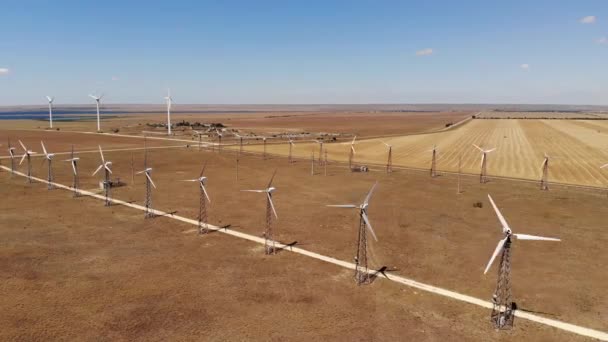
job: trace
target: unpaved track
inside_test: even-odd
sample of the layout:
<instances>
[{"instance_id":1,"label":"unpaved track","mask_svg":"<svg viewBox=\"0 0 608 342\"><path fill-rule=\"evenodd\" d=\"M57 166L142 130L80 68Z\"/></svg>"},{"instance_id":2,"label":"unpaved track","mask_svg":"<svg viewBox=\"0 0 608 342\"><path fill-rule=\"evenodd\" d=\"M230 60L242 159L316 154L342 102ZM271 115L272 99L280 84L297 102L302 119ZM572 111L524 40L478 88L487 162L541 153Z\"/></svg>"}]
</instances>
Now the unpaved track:
<instances>
[{"instance_id":1,"label":"unpaved track","mask_svg":"<svg viewBox=\"0 0 608 342\"><path fill-rule=\"evenodd\" d=\"M403 277L383 274L373 271L369 271L369 273L398 283L467 303L477 305L489 309L493 308L491 303L480 299L423 283ZM518 317L580 335L601 340L608 341L608 333L568 323L546 318L527 312L519 311L515 311L515 315ZM290 251L349 269L354 270L355 266L354 264L316 253L297 247L293 247L283 244L277 242L278 248ZM260 244L264 244L264 239L256 236L222 228L213 225L209 225L209 229L213 230ZM157 210L153 210L154 214L198 226L198 221ZM130 203L116 199L112 199L112 203L117 204L144 211L146 207L139 205ZM85 190L75 190L83 195L103 200L103 195L96 194ZM69 187L58 183L52 183L55 187L66 190L75 191ZM42 183L49 183L41 178L32 177L33 180ZM15 172L16 175L26 177L26 175L20 172ZM10 171L10 169L4 166L0 167L6 171Z\"/></svg>"}]
</instances>

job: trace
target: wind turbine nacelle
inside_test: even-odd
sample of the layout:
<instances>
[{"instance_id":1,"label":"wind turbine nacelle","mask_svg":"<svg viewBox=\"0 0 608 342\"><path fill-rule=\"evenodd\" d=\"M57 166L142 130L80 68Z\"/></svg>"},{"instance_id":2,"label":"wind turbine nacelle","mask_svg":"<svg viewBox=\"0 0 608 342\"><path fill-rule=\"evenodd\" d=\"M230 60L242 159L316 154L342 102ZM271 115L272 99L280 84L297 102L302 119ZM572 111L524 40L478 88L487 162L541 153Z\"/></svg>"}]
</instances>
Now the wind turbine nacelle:
<instances>
[{"instance_id":1,"label":"wind turbine nacelle","mask_svg":"<svg viewBox=\"0 0 608 342\"><path fill-rule=\"evenodd\" d=\"M277 189L274 187L269 187L267 190L268 193L272 193Z\"/></svg>"}]
</instances>

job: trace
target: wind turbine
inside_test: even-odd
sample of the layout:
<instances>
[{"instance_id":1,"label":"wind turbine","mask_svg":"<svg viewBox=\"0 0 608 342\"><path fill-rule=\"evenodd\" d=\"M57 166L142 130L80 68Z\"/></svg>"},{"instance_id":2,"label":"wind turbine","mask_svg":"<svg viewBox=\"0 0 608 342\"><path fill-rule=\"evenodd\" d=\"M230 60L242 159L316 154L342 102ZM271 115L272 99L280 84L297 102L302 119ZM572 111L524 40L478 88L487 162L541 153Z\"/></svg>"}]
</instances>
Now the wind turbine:
<instances>
[{"instance_id":1,"label":"wind turbine","mask_svg":"<svg viewBox=\"0 0 608 342\"><path fill-rule=\"evenodd\" d=\"M295 142L293 141L291 137L289 137L289 154L288 161L291 165L292 162L293 164L292 151L293 146L295 146Z\"/></svg>"},{"instance_id":2,"label":"wind turbine","mask_svg":"<svg viewBox=\"0 0 608 342\"><path fill-rule=\"evenodd\" d=\"M265 254L276 254L276 250L274 238L274 234L272 224L272 219L273 213L276 219L278 218L275 207L272 200L272 196L276 189L276 188L272 186L272 183L276 174L276 170L275 170L266 188L262 190L240 190L246 192L266 193L266 200L267 204L266 209L266 225L264 234L265 242Z\"/></svg>"},{"instance_id":3,"label":"wind turbine","mask_svg":"<svg viewBox=\"0 0 608 342\"><path fill-rule=\"evenodd\" d=\"M312 140L315 142L319 144L319 151L318 164L321 165L322 165L323 148L323 144L324 144L323 140Z\"/></svg>"},{"instance_id":4,"label":"wind turbine","mask_svg":"<svg viewBox=\"0 0 608 342\"><path fill-rule=\"evenodd\" d=\"M48 153L43 142L41 140L41 144L43 151L45 159L48 164L47 187L48 190L54 189L52 184L53 180L52 164L52 160L56 154Z\"/></svg>"},{"instance_id":5,"label":"wind turbine","mask_svg":"<svg viewBox=\"0 0 608 342\"><path fill-rule=\"evenodd\" d=\"M235 136L239 138L239 153L240 155L243 151L243 136L242 136L237 133L235 133Z\"/></svg>"},{"instance_id":6,"label":"wind turbine","mask_svg":"<svg viewBox=\"0 0 608 342\"><path fill-rule=\"evenodd\" d=\"M388 149L388 155L386 167L386 172L388 173L392 173L392 145L387 144L386 142L382 142Z\"/></svg>"},{"instance_id":7,"label":"wind turbine","mask_svg":"<svg viewBox=\"0 0 608 342\"><path fill-rule=\"evenodd\" d=\"M15 148L11 146L10 137L8 140L8 151L10 156L11 164L11 177L13 176L15 169L15 163L14 159L15 155L14 150L15 152Z\"/></svg>"},{"instance_id":8,"label":"wind turbine","mask_svg":"<svg viewBox=\"0 0 608 342\"><path fill-rule=\"evenodd\" d=\"M145 218L150 218L154 216L152 212L152 204L151 191L152 193L151 187L157 188L156 187L151 177L152 168L148 167L145 168L145 169L136 173L137 174L144 174L146 178L146 187L145 210Z\"/></svg>"},{"instance_id":9,"label":"wind turbine","mask_svg":"<svg viewBox=\"0 0 608 342\"><path fill-rule=\"evenodd\" d=\"M369 231L374 239L374 240L378 241L377 237L373 229L368 217L367 211L371 197L379 182L376 182L369 191L362 204L358 205L353 204L339 205L327 205L328 207L347 208L357 209L359 212L359 224L357 244L357 253L354 259L356 264L355 273L355 280L358 285L368 284L372 282L368 271L367 248L367 231Z\"/></svg>"},{"instance_id":10,"label":"wind turbine","mask_svg":"<svg viewBox=\"0 0 608 342\"><path fill-rule=\"evenodd\" d=\"M492 152L496 150L496 148L490 149L483 149L478 146L474 144L472 145L479 150L482 154L481 162L480 181L480 183L486 183L487 181L487 166L486 168L487 160L487 154Z\"/></svg>"},{"instance_id":11,"label":"wind turbine","mask_svg":"<svg viewBox=\"0 0 608 342\"><path fill-rule=\"evenodd\" d=\"M49 111L49 118L50 128L53 128L53 124L52 109L53 108L52 105L55 97L47 96L46 97L48 101Z\"/></svg>"},{"instance_id":12,"label":"wind turbine","mask_svg":"<svg viewBox=\"0 0 608 342\"><path fill-rule=\"evenodd\" d=\"M544 155L544 159L541 165L542 173L542 174L540 182L540 189L543 190L549 190L548 184L549 168L549 156L545 151Z\"/></svg>"},{"instance_id":13,"label":"wind turbine","mask_svg":"<svg viewBox=\"0 0 608 342\"><path fill-rule=\"evenodd\" d=\"M198 218L199 234L205 234L208 232L207 213L206 200L210 203L210 199L206 190L205 186L207 181L207 177L203 176L207 163L205 163L200 173L198 178L194 179L184 180L190 182L198 182L199 184L200 195L199 198L199 213Z\"/></svg>"},{"instance_id":14,"label":"wind turbine","mask_svg":"<svg viewBox=\"0 0 608 342\"><path fill-rule=\"evenodd\" d=\"M437 176L436 167L436 163L437 147L435 144L432 149L427 151L428 152L432 152L432 160L431 164L430 173L431 177L435 177Z\"/></svg>"},{"instance_id":15,"label":"wind turbine","mask_svg":"<svg viewBox=\"0 0 608 342\"><path fill-rule=\"evenodd\" d=\"M354 156L356 153L354 146L355 144L356 137L355 135L350 145L349 160L349 168L352 173L352 165L354 158Z\"/></svg>"},{"instance_id":16,"label":"wind turbine","mask_svg":"<svg viewBox=\"0 0 608 342\"><path fill-rule=\"evenodd\" d=\"M216 127L216 131L218 138L218 153L221 153L221 143L223 135Z\"/></svg>"},{"instance_id":17,"label":"wind turbine","mask_svg":"<svg viewBox=\"0 0 608 342\"><path fill-rule=\"evenodd\" d=\"M89 94L89 98L90 97L95 100L96 104L97 120L97 131L99 132L101 131L100 124L100 102L104 95L103 94L100 96Z\"/></svg>"},{"instance_id":18,"label":"wind turbine","mask_svg":"<svg viewBox=\"0 0 608 342\"><path fill-rule=\"evenodd\" d=\"M497 256L501 253L500 263L498 271L498 279L495 292L493 296L493 307L491 319L497 329L507 329L513 326L513 304L511 296L511 282L510 278L511 262L511 245L513 236L519 240L556 241L561 241L560 239L530 235L526 234L513 233L510 227L491 197L489 194L488 198L501 224L504 237L500 240L489 261L483 273L487 273Z\"/></svg>"},{"instance_id":19,"label":"wind turbine","mask_svg":"<svg viewBox=\"0 0 608 342\"><path fill-rule=\"evenodd\" d=\"M263 137L263 159L266 160L266 148L267 138L265 137Z\"/></svg>"},{"instance_id":20,"label":"wind turbine","mask_svg":"<svg viewBox=\"0 0 608 342\"><path fill-rule=\"evenodd\" d=\"M78 197L79 193L78 189L79 187L78 163L79 158L78 157L74 157L73 146L72 147L72 151L70 159L64 160L66 162L70 162L73 170L73 179L72 188L74 189L73 196L74 197Z\"/></svg>"},{"instance_id":21,"label":"wind turbine","mask_svg":"<svg viewBox=\"0 0 608 342\"><path fill-rule=\"evenodd\" d=\"M167 119L168 135L170 135L172 134L171 127L171 109L173 102L173 100L170 93L170 89L168 87L167 92L167 96L163 98L166 100L167 108Z\"/></svg>"},{"instance_id":22,"label":"wind turbine","mask_svg":"<svg viewBox=\"0 0 608 342\"><path fill-rule=\"evenodd\" d=\"M110 206L110 191L111 187L110 174L112 174L110 167L113 163L110 161L105 161L105 160L100 144L99 149L101 159L101 163L98 168L94 171L93 176L102 169L104 169L104 176L103 185L105 200L105 206Z\"/></svg>"},{"instance_id":23,"label":"wind turbine","mask_svg":"<svg viewBox=\"0 0 608 342\"><path fill-rule=\"evenodd\" d=\"M19 165L23 164L24 159L27 158L27 178L29 183L32 183L32 177L31 179L32 174L31 169L31 156L32 154L36 154L36 152L27 149L25 145L20 141L22 140L18 140L20 144L24 151L24 153L20 161Z\"/></svg>"}]
</instances>

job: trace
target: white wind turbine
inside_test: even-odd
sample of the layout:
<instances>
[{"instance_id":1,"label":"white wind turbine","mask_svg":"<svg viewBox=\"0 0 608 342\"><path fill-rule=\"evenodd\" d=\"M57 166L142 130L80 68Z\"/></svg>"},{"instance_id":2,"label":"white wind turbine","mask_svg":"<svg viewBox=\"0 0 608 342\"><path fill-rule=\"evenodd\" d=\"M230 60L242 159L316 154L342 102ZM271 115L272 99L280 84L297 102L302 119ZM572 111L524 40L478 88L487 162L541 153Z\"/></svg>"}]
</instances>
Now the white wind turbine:
<instances>
[{"instance_id":1,"label":"white wind turbine","mask_svg":"<svg viewBox=\"0 0 608 342\"><path fill-rule=\"evenodd\" d=\"M47 187L48 190L54 189L52 184L53 180L52 163L52 159L54 158L55 154L51 153L48 153L43 142L41 140L41 146L43 150L45 160L48 164Z\"/></svg>"},{"instance_id":2,"label":"white wind turbine","mask_svg":"<svg viewBox=\"0 0 608 342\"><path fill-rule=\"evenodd\" d=\"M362 204L358 205L354 204L338 205L327 205L328 207L347 208L358 209L360 218L358 234L357 249L357 254L355 258L356 269L355 270L355 279L358 285L369 283L371 280L368 272L367 249L367 230L371 233L374 240L378 241L377 237L373 229L368 217L367 211L371 197L379 182L376 182L369 191Z\"/></svg>"},{"instance_id":3,"label":"white wind turbine","mask_svg":"<svg viewBox=\"0 0 608 342\"><path fill-rule=\"evenodd\" d=\"M207 182L207 177L203 176L206 168L206 163L205 163L200 173L198 178L186 180L183 181L194 182L198 182L199 184L200 195L199 198L199 213L198 218L199 234L204 234L208 232L207 214L207 210L206 201L211 202L207 192L205 186Z\"/></svg>"},{"instance_id":4,"label":"white wind turbine","mask_svg":"<svg viewBox=\"0 0 608 342\"><path fill-rule=\"evenodd\" d=\"M289 156L288 161L290 164L293 163L292 153L292 149L294 145L295 147L295 143L291 137L290 135L289 140Z\"/></svg>"},{"instance_id":5,"label":"white wind turbine","mask_svg":"<svg viewBox=\"0 0 608 342\"><path fill-rule=\"evenodd\" d=\"M383 141L381 142L386 146L388 150L388 154L386 167L386 171L387 173L391 173L392 171L392 148L393 146Z\"/></svg>"},{"instance_id":6,"label":"white wind turbine","mask_svg":"<svg viewBox=\"0 0 608 342\"><path fill-rule=\"evenodd\" d=\"M356 137L355 135L350 145L349 158L349 168L352 172L352 165L354 157L354 156L356 153L354 146L355 144Z\"/></svg>"},{"instance_id":7,"label":"white wind turbine","mask_svg":"<svg viewBox=\"0 0 608 342\"><path fill-rule=\"evenodd\" d=\"M31 155L36 154L36 152L27 149L25 145L23 144L21 140L18 140L20 144L24 151L24 154L23 154L19 164L20 165L22 164L25 158L27 158L27 174L28 182L31 183L32 181L32 177L31 179L32 174L31 169Z\"/></svg>"},{"instance_id":8,"label":"white wind turbine","mask_svg":"<svg viewBox=\"0 0 608 342\"><path fill-rule=\"evenodd\" d=\"M480 183L485 183L487 180L487 166L486 168L487 160L487 154L492 152L496 150L496 148L490 149L483 149L477 145L473 144L473 146L479 150L482 154L481 162L480 181Z\"/></svg>"},{"instance_id":9,"label":"white wind turbine","mask_svg":"<svg viewBox=\"0 0 608 342\"><path fill-rule=\"evenodd\" d=\"M561 239L524 234L514 233L496 205L490 195L487 196L501 224L504 237L500 240L489 261L483 273L486 274L492 265L497 256L501 253L501 258L498 273L498 279L496 289L493 298L493 309L491 317L496 327L501 329L511 327L513 319L513 308L511 296L511 280L510 282L511 257L510 253L512 240L513 236L519 240L556 241L561 241Z\"/></svg>"},{"instance_id":10,"label":"white wind turbine","mask_svg":"<svg viewBox=\"0 0 608 342\"><path fill-rule=\"evenodd\" d=\"M152 168L148 167L145 168L145 169L136 173L137 174L145 174L146 180L146 187L145 210L145 218L148 218L153 217L152 209L151 188L153 186L156 190L156 186L153 181L151 177Z\"/></svg>"},{"instance_id":11,"label":"white wind turbine","mask_svg":"<svg viewBox=\"0 0 608 342\"><path fill-rule=\"evenodd\" d=\"M55 97L47 96L46 97L48 101L49 111L49 118L50 128L53 128L53 122L52 111L53 107L52 105Z\"/></svg>"},{"instance_id":12,"label":"white wind turbine","mask_svg":"<svg viewBox=\"0 0 608 342\"><path fill-rule=\"evenodd\" d=\"M73 180L72 187L75 191L73 196L76 197L79 195L78 188L79 188L79 184L78 165L79 157L74 157L73 152L73 148L72 150L72 154L70 159L64 160L66 162L70 162L71 165L73 170Z\"/></svg>"},{"instance_id":13,"label":"white wind turbine","mask_svg":"<svg viewBox=\"0 0 608 342\"><path fill-rule=\"evenodd\" d=\"M113 163L110 161L106 161L102 151L101 146L99 146L99 150L101 159L101 163L98 168L94 171L93 176L103 168L104 170L104 175L103 186L105 198L105 205L110 207L110 190L111 186L110 179L110 174L112 174L110 167Z\"/></svg>"},{"instance_id":14,"label":"white wind turbine","mask_svg":"<svg viewBox=\"0 0 608 342\"><path fill-rule=\"evenodd\" d=\"M167 96L165 97L164 98L166 102L167 108L167 119L168 135L170 135L172 134L171 127L171 109L173 102L171 95L169 87L167 90Z\"/></svg>"},{"instance_id":15,"label":"white wind turbine","mask_svg":"<svg viewBox=\"0 0 608 342\"><path fill-rule=\"evenodd\" d=\"M266 225L264 234L265 242L265 254L275 254L276 252L275 243L273 235L272 222L272 214L274 214L275 218L278 219L278 217L272 198L273 193L276 191L276 188L271 185L276 174L276 170L275 170L266 188L262 190L242 190L240 191L248 192L265 193L267 201L266 212Z\"/></svg>"},{"instance_id":16,"label":"white wind turbine","mask_svg":"<svg viewBox=\"0 0 608 342\"><path fill-rule=\"evenodd\" d=\"M15 154L14 152L16 148L11 146L10 137L8 140L8 150L11 162L11 177L13 176L15 169L15 159L14 161Z\"/></svg>"},{"instance_id":17,"label":"white wind turbine","mask_svg":"<svg viewBox=\"0 0 608 342\"><path fill-rule=\"evenodd\" d=\"M100 96L89 94L89 98L90 97L95 100L96 104L97 122L97 131L99 132L101 131L100 124L100 103L101 99L105 96L103 94Z\"/></svg>"}]
</instances>

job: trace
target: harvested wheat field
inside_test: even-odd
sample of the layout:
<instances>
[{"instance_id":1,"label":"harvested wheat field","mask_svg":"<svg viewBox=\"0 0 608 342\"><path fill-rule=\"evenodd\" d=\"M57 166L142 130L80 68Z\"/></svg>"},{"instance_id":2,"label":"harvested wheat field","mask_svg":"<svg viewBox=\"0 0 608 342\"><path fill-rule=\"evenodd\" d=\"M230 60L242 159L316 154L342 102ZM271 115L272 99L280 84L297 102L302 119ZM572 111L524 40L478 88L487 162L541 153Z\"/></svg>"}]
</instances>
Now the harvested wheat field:
<instances>
[{"instance_id":1,"label":"harvested wheat field","mask_svg":"<svg viewBox=\"0 0 608 342\"><path fill-rule=\"evenodd\" d=\"M355 145L355 162L361 164L367 163L385 165L387 158L387 148L382 142L393 145L393 165L415 168L430 168L431 160L431 150L435 144L438 149L437 166L439 170L449 172L458 172L459 157L462 157L462 172L479 175L481 154L472 144L488 149L497 148L494 152L488 153L488 174L492 176L538 180L541 176L541 166L546 152L549 156L549 181L563 183L601 187L608 185L608 172L598 168L608 162L608 122L593 120L487 120L473 120L458 127L443 132L360 140ZM329 159L344 162L348 160L350 145L350 140L336 143L324 143ZM293 153L300 158L310 158L313 151L318 157L319 149L318 143L304 142L293 148ZM289 150L288 145L268 144L267 149L268 153L287 155ZM260 152L264 149L261 145L246 147L250 150Z\"/></svg>"},{"instance_id":2,"label":"harvested wheat field","mask_svg":"<svg viewBox=\"0 0 608 342\"><path fill-rule=\"evenodd\" d=\"M490 310L378 277L371 285L356 286L350 269L284 250L273 256L264 255L262 245L217 232L199 236L193 226L165 216L145 220L141 211L120 205L104 207L101 200L85 197L73 199L67 190L47 190L43 183L26 184L25 178L1 171L0 190L2 211L0 261L5 301L0 304L3 340L43 340L65 338L80 340L286 340L307 340L318 337L334 340L501 340L514 339L564 341L585 340L580 336L518 317L511 331L495 331L489 321ZM549 192L538 191L536 185L499 179L481 186L474 177L462 177L463 194L456 195L456 176L446 175L432 179L422 172L398 170L389 175L382 172L352 174L341 164L333 163L311 176L308 162L287 163L287 158L272 156L266 161L258 155L240 155L238 182L236 178L236 155L225 150L221 153L174 147L148 150L148 161L156 187L153 191L152 208L196 220L199 196L197 184L179 181L197 177L203 164L207 161L210 224L259 237L264 230L265 200L262 195L239 190L264 188L276 169L274 198L279 218L275 223L276 240L351 263L355 251L357 212L344 209L326 208L326 204L359 203L376 180L380 184L370 203L369 215L380 241L370 241L370 266L375 269L385 266L387 276L398 275L489 301L496 282L496 266L484 277L483 269L500 236L500 224L487 201L490 192L516 232L559 237L563 242L515 241L512 277L514 299L521 311L602 331L608 330L608 303L603 293L607 278L603 269L608 260L602 248L608 241L602 218L608 214L604 193L557 187ZM113 189L112 197L142 205L145 196L144 175L132 175L131 158L137 171L143 169L143 150L111 151L109 147L132 143L136 139L71 133L41 132L35 137L23 137L28 145L42 138L51 152L66 152L71 143L107 147L105 159L112 161L112 179L120 177L127 185ZM100 162L97 152L80 152L81 188L99 193L99 177L90 175ZM70 185L72 177L69 163L54 163L55 182ZM531 128L510 120L508 129L495 127L485 141L494 143L505 130L520 131ZM33 165L34 176L45 178L46 168L36 156ZM359 155L371 155L371 141L357 145ZM426 146L425 135L391 140L419 139L416 146ZM475 120L460 129L471 130L480 124ZM332 152L348 145L328 144ZM11 136L26 135L21 131L10 131Z\"/></svg>"}]
</instances>

